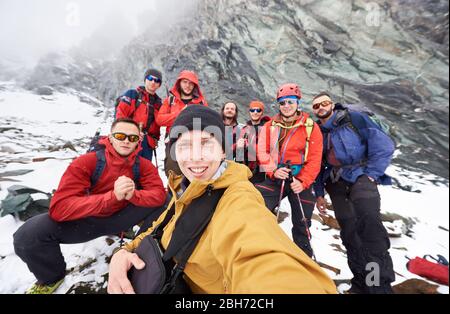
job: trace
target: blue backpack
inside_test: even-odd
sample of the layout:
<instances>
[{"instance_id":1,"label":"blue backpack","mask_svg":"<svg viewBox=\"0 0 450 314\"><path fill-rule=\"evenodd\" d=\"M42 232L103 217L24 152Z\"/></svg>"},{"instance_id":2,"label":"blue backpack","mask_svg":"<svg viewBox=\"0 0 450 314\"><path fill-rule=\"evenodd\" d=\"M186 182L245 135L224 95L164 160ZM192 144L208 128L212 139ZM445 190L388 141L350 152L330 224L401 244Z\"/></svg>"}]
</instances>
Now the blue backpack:
<instances>
[{"instance_id":1,"label":"blue backpack","mask_svg":"<svg viewBox=\"0 0 450 314\"><path fill-rule=\"evenodd\" d=\"M360 130L366 127L366 122L361 118L356 118L350 114L353 112L356 112L364 115L368 117L374 124L394 142L395 146L397 146L394 137L392 127L382 120L372 111L364 105L360 104L343 105L339 103L335 105L335 110L343 110L348 112L348 118L346 122L355 133L362 139L362 136Z\"/></svg>"}]
</instances>

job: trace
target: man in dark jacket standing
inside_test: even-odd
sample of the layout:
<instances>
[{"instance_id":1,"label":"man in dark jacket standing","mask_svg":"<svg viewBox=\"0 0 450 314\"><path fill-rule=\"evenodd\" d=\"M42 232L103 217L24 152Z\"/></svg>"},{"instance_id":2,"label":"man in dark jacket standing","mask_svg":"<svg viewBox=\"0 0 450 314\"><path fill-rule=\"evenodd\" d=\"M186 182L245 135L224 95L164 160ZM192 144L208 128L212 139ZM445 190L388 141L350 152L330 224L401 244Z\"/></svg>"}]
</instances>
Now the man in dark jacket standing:
<instances>
[{"instance_id":1,"label":"man in dark jacket standing","mask_svg":"<svg viewBox=\"0 0 450 314\"><path fill-rule=\"evenodd\" d=\"M160 136L160 127L156 120L163 102L156 92L161 87L162 81L162 73L155 69L150 69L146 71L144 79L145 85L129 91L119 98L116 110L115 119L129 118L134 120L140 127L143 136L141 156L151 161L157 147Z\"/></svg>"},{"instance_id":2,"label":"man in dark jacket standing","mask_svg":"<svg viewBox=\"0 0 450 314\"><path fill-rule=\"evenodd\" d=\"M326 201L324 197L326 189L331 198L337 219L342 229L341 236L343 243L347 250L349 266L353 273L351 293L376 294L385 294L392 293L391 283L396 280L392 261L389 253L390 243L388 234L382 223L380 215L380 194L378 190L378 184L390 184L390 178L384 174L392 159L395 149L395 145L389 136L383 132L377 124L366 114L349 110L338 104L334 104L330 96L326 93L321 93L313 99L313 112L319 118L322 132L324 136L324 154L322 170L315 184L315 190L317 198L317 207L321 213L326 214Z\"/></svg>"},{"instance_id":3,"label":"man in dark jacket standing","mask_svg":"<svg viewBox=\"0 0 450 314\"><path fill-rule=\"evenodd\" d=\"M100 140L105 149L79 157L68 167L52 200L49 213L34 217L25 223L14 235L14 246L16 254L25 262L30 270L37 277L37 283L26 293L33 294L52 294L62 282L66 273L66 264L59 244L75 244L87 242L102 236L117 234L130 228L145 220L149 223L159 217L166 199L166 192L156 169L150 161L137 155L140 138L139 127L133 120L123 119L113 123L110 137ZM98 155L103 155L103 162L99 159Z\"/></svg>"}]
</instances>

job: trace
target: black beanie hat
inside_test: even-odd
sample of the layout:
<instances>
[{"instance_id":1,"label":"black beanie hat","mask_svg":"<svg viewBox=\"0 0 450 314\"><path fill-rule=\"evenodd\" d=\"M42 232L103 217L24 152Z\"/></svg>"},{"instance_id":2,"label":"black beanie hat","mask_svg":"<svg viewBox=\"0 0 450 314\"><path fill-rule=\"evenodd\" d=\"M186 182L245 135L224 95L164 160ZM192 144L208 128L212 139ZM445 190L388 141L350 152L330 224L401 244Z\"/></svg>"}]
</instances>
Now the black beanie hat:
<instances>
[{"instance_id":1,"label":"black beanie hat","mask_svg":"<svg viewBox=\"0 0 450 314\"><path fill-rule=\"evenodd\" d=\"M199 130L204 131L206 128L217 140L221 145L224 152L225 150L225 127L221 115L215 111L207 107L200 105L191 105L182 111L172 126L170 134L170 145L172 146L184 132L188 131Z\"/></svg>"},{"instance_id":2,"label":"black beanie hat","mask_svg":"<svg viewBox=\"0 0 450 314\"><path fill-rule=\"evenodd\" d=\"M162 82L163 77L161 72L158 70L154 69L150 69L145 72L144 82L146 80L149 75L151 75L155 77L160 79Z\"/></svg>"}]
</instances>

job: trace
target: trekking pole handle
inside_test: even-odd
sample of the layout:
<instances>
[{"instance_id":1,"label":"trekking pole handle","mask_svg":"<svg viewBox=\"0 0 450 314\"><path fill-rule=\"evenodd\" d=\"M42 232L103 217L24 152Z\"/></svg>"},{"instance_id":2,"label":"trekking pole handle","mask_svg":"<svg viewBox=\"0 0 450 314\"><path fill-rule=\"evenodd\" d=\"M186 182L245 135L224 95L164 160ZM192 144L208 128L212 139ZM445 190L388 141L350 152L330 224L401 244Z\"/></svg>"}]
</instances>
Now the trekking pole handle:
<instances>
[{"instance_id":1,"label":"trekking pole handle","mask_svg":"<svg viewBox=\"0 0 450 314\"><path fill-rule=\"evenodd\" d=\"M289 175L289 183L293 183L294 181L294 177L292 172L292 168L291 161L288 161L286 164L286 168L290 170Z\"/></svg>"}]
</instances>

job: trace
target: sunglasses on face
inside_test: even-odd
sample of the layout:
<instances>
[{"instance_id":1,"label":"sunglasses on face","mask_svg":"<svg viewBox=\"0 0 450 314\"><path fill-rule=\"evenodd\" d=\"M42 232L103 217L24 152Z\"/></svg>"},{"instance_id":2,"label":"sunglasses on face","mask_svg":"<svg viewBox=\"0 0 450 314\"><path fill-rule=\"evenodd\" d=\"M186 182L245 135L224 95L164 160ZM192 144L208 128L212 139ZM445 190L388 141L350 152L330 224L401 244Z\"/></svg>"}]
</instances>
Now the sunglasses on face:
<instances>
[{"instance_id":1,"label":"sunglasses on face","mask_svg":"<svg viewBox=\"0 0 450 314\"><path fill-rule=\"evenodd\" d=\"M252 113L261 113L262 111L262 109L256 108L254 109L250 109L249 112Z\"/></svg>"},{"instance_id":2,"label":"sunglasses on face","mask_svg":"<svg viewBox=\"0 0 450 314\"><path fill-rule=\"evenodd\" d=\"M288 99L283 101L282 101L278 103L280 107L281 106L285 106L289 105L290 106L295 104L296 105L298 104L297 100L292 99Z\"/></svg>"},{"instance_id":3,"label":"sunglasses on face","mask_svg":"<svg viewBox=\"0 0 450 314\"><path fill-rule=\"evenodd\" d=\"M318 103L313 105L313 109L316 110L320 109L321 107L324 108L331 106L333 103L330 101L323 101L325 102Z\"/></svg>"},{"instance_id":4,"label":"sunglasses on face","mask_svg":"<svg viewBox=\"0 0 450 314\"><path fill-rule=\"evenodd\" d=\"M139 142L140 138L140 136L136 135L126 135L128 134L117 132L119 133L116 133L112 134L113 138L114 138L119 141L123 142L124 141L128 138L129 142L134 143L135 143Z\"/></svg>"},{"instance_id":5,"label":"sunglasses on face","mask_svg":"<svg viewBox=\"0 0 450 314\"><path fill-rule=\"evenodd\" d=\"M150 81L154 81L155 83L160 84L162 83L162 80L158 78L151 75L149 75L146 79Z\"/></svg>"}]
</instances>

